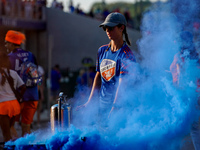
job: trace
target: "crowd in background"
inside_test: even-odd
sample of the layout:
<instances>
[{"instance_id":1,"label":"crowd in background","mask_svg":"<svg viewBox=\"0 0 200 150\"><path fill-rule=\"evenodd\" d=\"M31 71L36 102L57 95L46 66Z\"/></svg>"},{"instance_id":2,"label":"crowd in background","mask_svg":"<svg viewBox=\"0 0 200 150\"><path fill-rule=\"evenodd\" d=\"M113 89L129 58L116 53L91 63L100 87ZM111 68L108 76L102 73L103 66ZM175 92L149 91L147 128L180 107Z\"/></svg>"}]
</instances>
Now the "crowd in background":
<instances>
[{"instance_id":1,"label":"crowd in background","mask_svg":"<svg viewBox=\"0 0 200 150\"><path fill-rule=\"evenodd\" d=\"M46 0L0 0L0 6L1 12L0 10L0 15L4 15L6 16L22 18L31 19L41 19L42 17L42 7L46 7Z\"/></svg>"},{"instance_id":2,"label":"crowd in background","mask_svg":"<svg viewBox=\"0 0 200 150\"><path fill-rule=\"evenodd\" d=\"M42 8L47 6L47 0L0 0L0 16L6 16L18 18L31 19L42 19L43 17L43 15ZM76 4L78 5L75 7L72 0L69 0L68 2L69 4L68 9L70 13L75 13L81 15L87 16L100 20L104 20L106 17L111 11L111 10L109 10L105 7L103 10L99 8L95 10L92 9L88 12L87 13L82 10L80 4ZM134 28L134 22L130 15L130 13L128 9L125 9L122 13L121 11L119 8L117 8L111 12L119 12L123 14L126 18L128 23L128 26ZM64 6L63 2L60 2L56 0L53 0L50 5L51 8L59 9L64 11Z\"/></svg>"},{"instance_id":3,"label":"crowd in background","mask_svg":"<svg viewBox=\"0 0 200 150\"><path fill-rule=\"evenodd\" d=\"M69 12L71 13L75 13L81 15L88 16L92 18L94 18L98 20L104 20L107 16L109 13L113 12L117 12L121 13L125 16L126 19L128 24L126 25L129 27L135 28L134 27L134 22L132 18L131 17L130 13L128 9L125 9L122 13L121 11L119 8L117 8L113 10L112 11L108 9L105 7L103 10L103 11L99 8L95 10L94 11L91 7L91 10L87 13L85 13L81 8L79 3L76 7L75 7L72 0L70 0L69 5ZM57 0L53 0L55 1Z\"/></svg>"},{"instance_id":4,"label":"crowd in background","mask_svg":"<svg viewBox=\"0 0 200 150\"><path fill-rule=\"evenodd\" d=\"M61 10L65 9L64 8L63 3L62 2L58 2L55 0L53 0L52 4L51 5L52 8L57 8Z\"/></svg>"}]
</instances>

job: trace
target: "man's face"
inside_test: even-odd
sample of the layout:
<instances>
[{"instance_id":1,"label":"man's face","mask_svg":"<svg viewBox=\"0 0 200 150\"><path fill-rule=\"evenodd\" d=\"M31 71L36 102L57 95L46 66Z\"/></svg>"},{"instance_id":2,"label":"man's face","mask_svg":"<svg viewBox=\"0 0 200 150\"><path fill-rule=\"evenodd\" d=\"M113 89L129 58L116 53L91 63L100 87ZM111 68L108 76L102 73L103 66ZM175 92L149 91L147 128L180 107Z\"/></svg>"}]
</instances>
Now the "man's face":
<instances>
[{"instance_id":1,"label":"man's face","mask_svg":"<svg viewBox=\"0 0 200 150\"><path fill-rule=\"evenodd\" d=\"M14 44L7 41L5 41L5 46L7 50L8 53L14 50Z\"/></svg>"}]
</instances>

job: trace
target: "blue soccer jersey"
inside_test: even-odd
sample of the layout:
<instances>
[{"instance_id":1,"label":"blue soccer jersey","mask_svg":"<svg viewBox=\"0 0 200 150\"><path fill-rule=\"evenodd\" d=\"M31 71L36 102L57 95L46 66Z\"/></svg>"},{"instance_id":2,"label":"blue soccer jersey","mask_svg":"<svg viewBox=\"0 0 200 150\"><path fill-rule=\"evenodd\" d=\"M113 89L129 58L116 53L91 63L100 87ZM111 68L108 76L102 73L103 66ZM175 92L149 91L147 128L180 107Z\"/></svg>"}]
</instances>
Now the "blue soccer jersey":
<instances>
[{"instance_id":1,"label":"blue soccer jersey","mask_svg":"<svg viewBox=\"0 0 200 150\"><path fill-rule=\"evenodd\" d=\"M21 64L25 61L27 61L27 60L37 65L37 63L35 57L31 52L23 50L24 49L17 48L19 49L16 49L10 53L8 54L10 62L11 62L11 69L14 70L20 75L21 68ZM32 86L34 87L27 87L26 92L25 92L23 97L23 101L38 100L39 100L38 90L37 86Z\"/></svg>"},{"instance_id":2,"label":"blue soccer jersey","mask_svg":"<svg viewBox=\"0 0 200 150\"><path fill-rule=\"evenodd\" d=\"M124 44L122 48L115 52L112 52L110 48L108 48L108 45L105 45L99 48L98 52L98 56L96 66L96 71L100 72L101 76L102 86L101 84L100 97L100 106L103 107L105 106L106 107L112 104L115 97L116 89L118 85L119 78L122 77L128 73L129 66L131 63L129 62L135 62L135 58L132 52L129 47L125 44Z\"/></svg>"}]
</instances>

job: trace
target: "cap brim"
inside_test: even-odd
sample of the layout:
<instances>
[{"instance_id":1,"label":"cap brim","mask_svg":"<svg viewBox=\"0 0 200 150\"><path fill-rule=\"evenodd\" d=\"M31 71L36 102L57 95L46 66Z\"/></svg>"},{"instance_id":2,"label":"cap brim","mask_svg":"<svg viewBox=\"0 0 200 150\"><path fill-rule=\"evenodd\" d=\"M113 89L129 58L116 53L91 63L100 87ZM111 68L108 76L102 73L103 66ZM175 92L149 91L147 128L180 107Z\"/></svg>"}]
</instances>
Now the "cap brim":
<instances>
[{"instance_id":1,"label":"cap brim","mask_svg":"<svg viewBox=\"0 0 200 150\"><path fill-rule=\"evenodd\" d=\"M98 26L101 27L106 26L113 27L117 25L119 24L117 23L107 22L104 22Z\"/></svg>"}]
</instances>

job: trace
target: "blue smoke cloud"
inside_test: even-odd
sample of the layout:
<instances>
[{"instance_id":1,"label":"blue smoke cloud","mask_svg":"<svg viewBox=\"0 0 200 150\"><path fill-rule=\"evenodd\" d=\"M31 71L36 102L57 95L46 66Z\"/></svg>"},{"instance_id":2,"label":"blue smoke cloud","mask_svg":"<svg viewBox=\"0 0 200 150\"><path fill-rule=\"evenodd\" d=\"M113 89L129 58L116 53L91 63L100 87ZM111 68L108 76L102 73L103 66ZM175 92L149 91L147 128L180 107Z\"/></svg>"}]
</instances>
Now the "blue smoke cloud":
<instances>
[{"instance_id":1,"label":"blue smoke cloud","mask_svg":"<svg viewBox=\"0 0 200 150\"><path fill-rule=\"evenodd\" d=\"M193 34L193 23L198 20L197 14L199 9L199 4L197 0L173 0L173 2L163 3L157 3L150 9L144 13L141 28L142 37L137 44L143 60L138 64L133 63L130 72L133 72L130 77L127 77L120 90L120 107L114 112L109 120L108 128L99 128L98 123L98 93L91 104L86 108L79 111L73 111L73 125L69 128L61 131L57 130L54 133L50 132L40 131L31 134L19 139L14 142L7 142L6 145L16 145L16 149L22 149L22 144L45 144L45 148L53 150L58 149L65 149L69 150L73 149L102 149L106 150L137 149L143 150L156 149L163 149L172 150L180 148L181 142L185 135L189 134L193 122L198 119L199 113L196 108L197 102L196 81L200 73L195 59L185 59L185 67L181 77L179 87L173 86L172 77L169 68L174 58L175 54L181 51L181 47L185 43L181 36L182 31L189 31ZM77 105L83 104L88 99L88 89L82 93L78 93L74 98L77 102ZM36 149L33 145L31 149Z\"/></svg>"}]
</instances>

